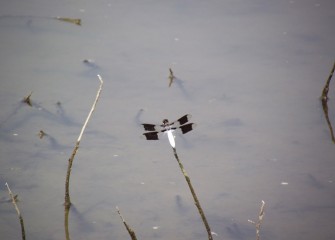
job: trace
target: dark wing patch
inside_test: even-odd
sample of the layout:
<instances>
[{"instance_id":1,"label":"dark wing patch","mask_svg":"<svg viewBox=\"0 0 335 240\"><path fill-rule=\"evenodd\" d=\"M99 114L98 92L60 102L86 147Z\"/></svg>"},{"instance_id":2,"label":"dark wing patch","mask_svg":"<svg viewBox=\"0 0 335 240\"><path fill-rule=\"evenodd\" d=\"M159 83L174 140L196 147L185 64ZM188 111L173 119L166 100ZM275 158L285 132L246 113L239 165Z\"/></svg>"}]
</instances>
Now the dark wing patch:
<instances>
[{"instance_id":1,"label":"dark wing patch","mask_svg":"<svg viewBox=\"0 0 335 240\"><path fill-rule=\"evenodd\" d=\"M146 132L148 133L143 133L143 134L146 138L148 140L159 140L158 136L158 132Z\"/></svg>"},{"instance_id":2,"label":"dark wing patch","mask_svg":"<svg viewBox=\"0 0 335 240\"><path fill-rule=\"evenodd\" d=\"M147 131L157 131L156 126L157 128L157 125L151 124L140 124L143 125L144 129Z\"/></svg>"},{"instance_id":3,"label":"dark wing patch","mask_svg":"<svg viewBox=\"0 0 335 240\"><path fill-rule=\"evenodd\" d=\"M196 127L196 124L192 123L188 123L190 124L186 124L182 126L180 126L180 128L183 134L184 134L192 130Z\"/></svg>"},{"instance_id":4,"label":"dark wing patch","mask_svg":"<svg viewBox=\"0 0 335 240\"><path fill-rule=\"evenodd\" d=\"M186 123L190 120L191 116L192 115L189 114L185 115L177 120L178 121L180 125L182 125Z\"/></svg>"}]
</instances>

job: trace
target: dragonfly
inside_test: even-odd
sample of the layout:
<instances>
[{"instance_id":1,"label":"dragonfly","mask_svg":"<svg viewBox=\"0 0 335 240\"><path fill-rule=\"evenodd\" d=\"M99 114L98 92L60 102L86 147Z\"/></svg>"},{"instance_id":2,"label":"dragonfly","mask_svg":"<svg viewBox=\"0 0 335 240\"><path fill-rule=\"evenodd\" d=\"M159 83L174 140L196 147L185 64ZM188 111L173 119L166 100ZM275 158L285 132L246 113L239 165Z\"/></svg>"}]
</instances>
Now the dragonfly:
<instances>
[{"instance_id":1,"label":"dragonfly","mask_svg":"<svg viewBox=\"0 0 335 240\"><path fill-rule=\"evenodd\" d=\"M196 124L194 123L188 123L191 117L191 115L190 114L186 114L177 120L173 122L169 122L168 119L164 119L161 124L156 125L154 124L146 124L148 123L141 124L144 128L144 130L149 132L147 132L143 133L147 140L159 140L160 138L161 133L166 133L168 137L169 142L172 147L175 148L175 137L173 134L174 131L181 131L182 134L185 134L189 132L195 128Z\"/></svg>"}]
</instances>

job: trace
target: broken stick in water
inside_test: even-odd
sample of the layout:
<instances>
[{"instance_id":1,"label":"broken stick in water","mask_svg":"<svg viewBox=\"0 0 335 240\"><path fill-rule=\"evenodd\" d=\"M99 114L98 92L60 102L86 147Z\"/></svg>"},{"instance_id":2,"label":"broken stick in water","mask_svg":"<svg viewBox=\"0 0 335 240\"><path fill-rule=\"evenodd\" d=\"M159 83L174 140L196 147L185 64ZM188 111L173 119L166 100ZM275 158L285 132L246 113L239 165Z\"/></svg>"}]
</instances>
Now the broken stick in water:
<instances>
[{"instance_id":1,"label":"broken stick in water","mask_svg":"<svg viewBox=\"0 0 335 240\"><path fill-rule=\"evenodd\" d=\"M175 78L175 77L171 68L169 68L170 75L169 76L169 88L171 86Z\"/></svg>"},{"instance_id":2,"label":"broken stick in water","mask_svg":"<svg viewBox=\"0 0 335 240\"><path fill-rule=\"evenodd\" d=\"M265 203L262 199L262 202L258 218L258 221L257 222L250 220L247 221L255 225L256 229L256 240L260 240L260 230L262 221L264 216L264 211Z\"/></svg>"},{"instance_id":3,"label":"broken stick in water","mask_svg":"<svg viewBox=\"0 0 335 240\"><path fill-rule=\"evenodd\" d=\"M208 235L208 239L211 240L213 239L212 233L210 227L206 218L203 210L201 206L197 196L191 183L190 177L189 177L182 164L177 154L176 150L177 149L173 147L174 155L184 176L188 185L194 200L194 202L197 208L202 220L204 224Z\"/></svg>"},{"instance_id":4,"label":"broken stick in water","mask_svg":"<svg viewBox=\"0 0 335 240\"><path fill-rule=\"evenodd\" d=\"M335 70L335 60L332 68L332 69L328 78L322 92L321 99L323 101L328 101L328 94L330 82L332 77Z\"/></svg>"},{"instance_id":5,"label":"broken stick in water","mask_svg":"<svg viewBox=\"0 0 335 240\"><path fill-rule=\"evenodd\" d=\"M132 240L137 240L137 238L135 233L126 222L122 215L121 214L119 209L116 205L117 212L119 215L126 228L128 232L131 237Z\"/></svg>"},{"instance_id":6,"label":"broken stick in water","mask_svg":"<svg viewBox=\"0 0 335 240\"><path fill-rule=\"evenodd\" d=\"M328 110L328 95L330 82L332 78L333 74L335 70L335 61L331 71L326 83L322 92L322 94L320 98L322 103L323 110L325 115L325 118L327 122L330 132L333 143L335 143L335 138L331 122L329 117Z\"/></svg>"},{"instance_id":7,"label":"broken stick in water","mask_svg":"<svg viewBox=\"0 0 335 240\"><path fill-rule=\"evenodd\" d=\"M25 234L24 223L23 218L17 205L17 195L14 196L9 187L8 183L6 182L5 184L7 188L11 199L14 206L19 217L21 227L21 231L22 239L25 240Z\"/></svg>"}]
</instances>

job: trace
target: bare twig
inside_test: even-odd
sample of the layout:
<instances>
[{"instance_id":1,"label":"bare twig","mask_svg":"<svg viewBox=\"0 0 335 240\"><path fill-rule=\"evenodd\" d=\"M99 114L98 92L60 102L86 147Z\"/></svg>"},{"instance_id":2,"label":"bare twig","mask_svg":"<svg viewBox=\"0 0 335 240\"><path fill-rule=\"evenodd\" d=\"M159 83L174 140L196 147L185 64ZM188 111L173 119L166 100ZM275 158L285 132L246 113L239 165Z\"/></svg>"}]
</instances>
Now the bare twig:
<instances>
[{"instance_id":1,"label":"bare twig","mask_svg":"<svg viewBox=\"0 0 335 240\"><path fill-rule=\"evenodd\" d=\"M169 88L171 86L175 78L175 77L171 68L169 68L170 75L169 76Z\"/></svg>"},{"instance_id":2,"label":"bare twig","mask_svg":"<svg viewBox=\"0 0 335 240\"><path fill-rule=\"evenodd\" d=\"M264 211L265 203L262 199L262 202L258 218L258 220L259 221L255 222L251 220L249 220L247 221L255 225L256 229L256 240L260 240L260 230L262 221L264 216Z\"/></svg>"},{"instance_id":3,"label":"bare twig","mask_svg":"<svg viewBox=\"0 0 335 240\"><path fill-rule=\"evenodd\" d=\"M23 102L30 106L31 108L32 106L31 99L30 98L32 94L32 91L28 96L24 97L25 98L21 101Z\"/></svg>"},{"instance_id":4,"label":"bare twig","mask_svg":"<svg viewBox=\"0 0 335 240\"><path fill-rule=\"evenodd\" d=\"M66 207L65 205L64 216L64 224L65 234L65 238L66 240L70 240L69 224L69 213L70 207Z\"/></svg>"},{"instance_id":5,"label":"bare twig","mask_svg":"<svg viewBox=\"0 0 335 240\"><path fill-rule=\"evenodd\" d=\"M260 230L262 221L264 216L264 211L265 203L262 199L262 204L260 209L258 223L257 221L256 228L256 239L259 240L260 238Z\"/></svg>"},{"instance_id":6,"label":"bare twig","mask_svg":"<svg viewBox=\"0 0 335 240\"><path fill-rule=\"evenodd\" d=\"M11 199L14 206L19 217L21 227L21 231L22 239L25 240L25 235L24 222L21 214L16 202L17 202L17 194L15 197L12 193L7 182L5 184L7 188Z\"/></svg>"},{"instance_id":7,"label":"bare twig","mask_svg":"<svg viewBox=\"0 0 335 240\"><path fill-rule=\"evenodd\" d=\"M321 99L323 101L328 101L328 94L330 82L332 77L335 70L335 60L331 71L326 83L322 92Z\"/></svg>"},{"instance_id":8,"label":"bare twig","mask_svg":"<svg viewBox=\"0 0 335 240\"><path fill-rule=\"evenodd\" d=\"M322 92L321 98L322 104L323 109L327 123L330 130L331 138L333 142L334 144L335 142L335 138L331 122L329 118L328 109L328 94L330 82L332 77L335 70L335 61L334 64L329 76Z\"/></svg>"},{"instance_id":9,"label":"bare twig","mask_svg":"<svg viewBox=\"0 0 335 240\"><path fill-rule=\"evenodd\" d=\"M79 147L80 142L84 131L91 116L94 110L100 95L102 89L103 81L100 75L97 75L100 81L100 85L94 102L90 111L82 128L74 148L71 156L68 161L68 166L66 178L65 189L65 202L64 204L66 208L70 208L71 203L70 198L69 189L70 177L73 161L76 153Z\"/></svg>"},{"instance_id":10,"label":"bare twig","mask_svg":"<svg viewBox=\"0 0 335 240\"><path fill-rule=\"evenodd\" d=\"M335 142L335 138L334 133L331 122L329 117L328 108L328 104L327 100L322 100L322 105L326 121L329 128L330 133L332 141L333 141L334 144Z\"/></svg>"},{"instance_id":11,"label":"bare twig","mask_svg":"<svg viewBox=\"0 0 335 240\"><path fill-rule=\"evenodd\" d=\"M131 237L132 240L137 240L135 232L134 232L126 222L122 215L121 215L120 211L118 207L116 207L117 211L117 212L119 215L126 228L128 232Z\"/></svg>"},{"instance_id":12,"label":"bare twig","mask_svg":"<svg viewBox=\"0 0 335 240\"><path fill-rule=\"evenodd\" d=\"M38 135L41 140L44 136L48 135L42 130L40 130L38 134Z\"/></svg>"},{"instance_id":13,"label":"bare twig","mask_svg":"<svg viewBox=\"0 0 335 240\"><path fill-rule=\"evenodd\" d=\"M174 154L175 157L184 176L188 185L194 200L194 202L198 210L202 220L204 224L208 235L208 239L211 240L213 239L211 230L206 218L199 201L192 185L191 182L190 178L184 168L177 154L176 149L177 148L173 148Z\"/></svg>"}]
</instances>

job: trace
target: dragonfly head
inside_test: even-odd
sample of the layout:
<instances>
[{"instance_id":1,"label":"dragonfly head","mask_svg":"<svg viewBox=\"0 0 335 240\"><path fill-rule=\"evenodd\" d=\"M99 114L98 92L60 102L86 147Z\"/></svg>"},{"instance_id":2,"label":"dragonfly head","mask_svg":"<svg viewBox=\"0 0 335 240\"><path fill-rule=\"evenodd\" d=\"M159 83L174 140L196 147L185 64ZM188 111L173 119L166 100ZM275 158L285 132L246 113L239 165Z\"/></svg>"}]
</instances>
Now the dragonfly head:
<instances>
[{"instance_id":1,"label":"dragonfly head","mask_svg":"<svg viewBox=\"0 0 335 240\"><path fill-rule=\"evenodd\" d=\"M163 121L163 125L167 125L169 123L168 119L164 119Z\"/></svg>"}]
</instances>

